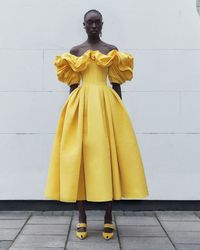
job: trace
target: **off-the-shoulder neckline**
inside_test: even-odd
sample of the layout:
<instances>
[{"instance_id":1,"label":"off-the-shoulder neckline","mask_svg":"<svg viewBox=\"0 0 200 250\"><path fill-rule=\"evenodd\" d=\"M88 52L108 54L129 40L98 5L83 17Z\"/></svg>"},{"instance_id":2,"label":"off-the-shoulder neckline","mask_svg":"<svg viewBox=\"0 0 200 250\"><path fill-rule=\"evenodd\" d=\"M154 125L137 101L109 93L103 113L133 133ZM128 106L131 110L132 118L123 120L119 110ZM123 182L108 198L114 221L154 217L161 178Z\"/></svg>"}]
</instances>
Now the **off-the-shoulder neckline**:
<instances>
[{"instance_id":1,"label":"off-the-shoulder neckline","mask_svg":"<svg viewBox=\"0 0 200 250\"><path fill-rule=\"evenodd\" d=\"M82 57L86 54L92 52L92 53L96 53L96 52L102 55L107 56L108 56L115 51L118 52L120 51L116 49L114 49L110 50L107 54L102 53L100 50L95 50L89 49L85 51L82 55L78 56L75 55L69 52L67 53L73 56L78 58L81 57Z\"/></svg>"}]
</instances>

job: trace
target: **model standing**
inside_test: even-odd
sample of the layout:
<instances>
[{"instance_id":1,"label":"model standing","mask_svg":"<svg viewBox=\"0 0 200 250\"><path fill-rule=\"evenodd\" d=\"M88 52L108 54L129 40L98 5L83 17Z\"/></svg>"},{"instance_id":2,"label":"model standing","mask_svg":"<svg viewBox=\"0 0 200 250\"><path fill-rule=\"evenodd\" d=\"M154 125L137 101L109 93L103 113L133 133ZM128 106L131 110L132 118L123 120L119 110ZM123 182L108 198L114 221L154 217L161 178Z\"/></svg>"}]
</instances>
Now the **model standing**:
<instances>
[{"instance_id":1,"label":"model standing","mask_svg":"<svg viewBox=\"0 0 200 250\"><path fill-rule=\"evenodd\" d=\"M49 168L45 192L45 197L66 202L77 202L79 210L79 222L77 225L76 236L83 240L87 235L87 224L85 206L85 201L106 202L106 209L104 219L104 229L102 234L105 239L110 239L113 235L114 225L112 222L112 204L113 200L141 198L148 196L148 190L142 161L139 148L134 130L129 116L121 99L121 84L128 80L132 79L133 75L134 59L131 54L119 51L115 46L105 43L100 39L103 23L102 16L100 12L96 10L90 10L85 14L83 24L88 36L87 40L83 43L74 47L68 52L56 56L54 63L58 79L62 82L70 86L70 93L61 111L55 136ZM108 86L107 81L108 77L112 87Z\"/></svg>"}]
</instances>

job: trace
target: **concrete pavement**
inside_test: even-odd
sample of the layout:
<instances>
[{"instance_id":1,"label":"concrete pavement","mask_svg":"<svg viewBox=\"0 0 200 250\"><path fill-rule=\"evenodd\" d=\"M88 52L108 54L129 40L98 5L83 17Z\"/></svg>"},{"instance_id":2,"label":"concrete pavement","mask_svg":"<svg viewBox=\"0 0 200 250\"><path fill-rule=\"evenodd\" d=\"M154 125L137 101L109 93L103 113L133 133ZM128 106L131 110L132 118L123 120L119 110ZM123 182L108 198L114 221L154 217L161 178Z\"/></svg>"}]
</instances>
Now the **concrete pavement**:
<instances>
[{"instance_id":1,"label":"concrete pavement","mask_svg":"<svg viewBox=\"0 0 200 250\"><path fill-rule=\"evenodd\" d=\"M78 221L78 211L73 211L0 211L0 250L61 250L65 249L72 250L88 249L103 250L107 249L112 250L117 250L121 249L126 250L180 250L200 250L200 211L113 211L113 221L116 227L115 235L111 240L107 241L102 238L103 221L104 211L87 210L88 236L84 241L75 237L75 226Z\"/></svg>"}]
</instances>

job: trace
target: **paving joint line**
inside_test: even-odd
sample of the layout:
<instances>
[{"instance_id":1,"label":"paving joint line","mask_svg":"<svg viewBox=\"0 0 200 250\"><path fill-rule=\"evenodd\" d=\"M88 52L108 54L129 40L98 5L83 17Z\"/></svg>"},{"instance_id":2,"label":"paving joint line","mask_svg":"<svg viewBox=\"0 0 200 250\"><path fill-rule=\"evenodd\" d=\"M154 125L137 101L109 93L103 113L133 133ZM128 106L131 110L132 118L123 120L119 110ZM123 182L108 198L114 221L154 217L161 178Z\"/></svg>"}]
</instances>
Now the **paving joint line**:
<instances>
[{"instance_id":1,"label":"paving joint line","mask_svg":"<svg viewBox=\"0 0 200 250\"><path fill-rule=\"evenodd\" d=\"M67 235L64 247L64 250L67 250L67 247L69 236L71 229L72 223L74 216L74 211L72 211L71 219L70 222Z\"/></svg>"},{"instance_id":2,"label":"paving joint line","mask_svg":"<svg viewBox=\"0 0 200 250\"><path fill-rule=\"evenodd\" d=\"M27 223L30 219L32 215L32 211L26 220L24 224L19 231L13 240L11 245L9 246L9 250L11 248L18 237L21 233L23 229L26 225Z\"/></svg>"},{"instance_id":3,"label":"paving joint line","mask_svg":"<svg viewBox=\"0 0 200 250\"><path fill-rule=\"evenodd\" d=\"M158 221L160 225L166 234L168 238L172 244L175 250L177 250L177 249L174 243L169 235L160 221L155 211L153 213L156 218Z\"/></svg>"},{"instance_id":4,"label":"paving joint line","mask_svg":"<svg viewBox=\"0 0 200 250\"><path fill-rule=\"evenodd\" d=\"M200 215L197 215L199 214L195 212L197 211L193 211L193 212L200 220Z\"/></svg>"},{"instance_id":5,"label":"paving joint line","mask_svg":"<svg viewBox=\"0 0 200 250\"><path fill-rule=\"evenodd\" d=\"M118 227L116 219L116 215L114 213L113 215L114 219L116 228L116 233L118 240L119 245L119 249L122 250L121 242L119 234Z\"/></svg>"}]
</instances>

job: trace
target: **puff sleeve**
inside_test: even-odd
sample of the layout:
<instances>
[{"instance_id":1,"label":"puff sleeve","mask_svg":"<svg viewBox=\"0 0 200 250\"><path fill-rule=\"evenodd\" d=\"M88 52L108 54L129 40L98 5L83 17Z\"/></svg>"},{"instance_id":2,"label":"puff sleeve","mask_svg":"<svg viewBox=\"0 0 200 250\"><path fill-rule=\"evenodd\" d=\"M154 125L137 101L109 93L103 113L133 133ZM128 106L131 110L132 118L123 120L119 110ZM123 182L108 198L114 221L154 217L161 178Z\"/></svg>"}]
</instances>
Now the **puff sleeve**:
<instances>
[{"instance_id":1,"label":"puff sleeve","mask_svg":"<svg viewBox=\"0 0 200 250\"><path fill-rule=\"evenodd\" d=\"M69 86L75 83L80 83L80 75L73 66L74 64L75 66L76 60L75 62L76 57L74 57L68 53L65 53L61 55L56 55L56 57L53 63L55 66L55 68L58 80L62 82L67 84Z\"/></svg>"},{"instance_id":2,"label":"puff sleeve","mask_svg":"<svg viewBox=\"0 0 200 250\"><path fill-rule=\"evenodd\" d=\"M111 65L109 66L108 71L108 78L110 82L121 84L128 80L131 80L133 77L134 59L132 55L128 53L124 53L119 51L117 51Z\"/></svg>"}]
</instances>

